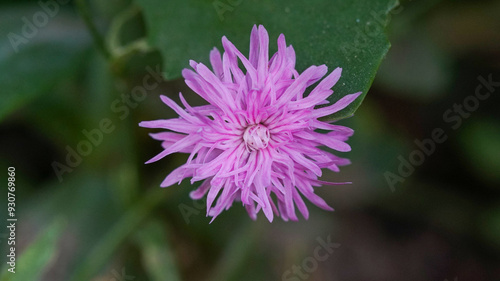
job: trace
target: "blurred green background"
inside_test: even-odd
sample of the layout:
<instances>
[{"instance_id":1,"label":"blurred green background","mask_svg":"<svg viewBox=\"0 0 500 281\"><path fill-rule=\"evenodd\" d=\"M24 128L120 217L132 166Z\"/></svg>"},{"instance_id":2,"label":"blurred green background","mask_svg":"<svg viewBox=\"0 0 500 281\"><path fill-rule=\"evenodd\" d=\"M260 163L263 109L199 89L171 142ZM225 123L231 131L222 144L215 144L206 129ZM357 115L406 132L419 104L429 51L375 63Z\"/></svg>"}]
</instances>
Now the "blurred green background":
<instances>
[{"instance_id":1,"label":"blurred green background","mask_svg":"<svg viewBox=\"0 0 500 281\"><path fill-rule=\"evenodd\" d=\"M1 280L90 280L109 281L136 280L451 280L500 280L500 31L500 1L403 1L391 11L393 1L353 1L328 10L316 8L330 1L314 1L298 10L269 1L214 1L171 1L167 5L155 0L61 1L0 1L0 121L1 221L7 225L7 166L16 168L16 274L7 273L8 228L0 227ZM388 46L384 34L355 33L378 18L371 13L382 10L390 21L387 31L392 46L379 68L369 92L353 117L338 122L357 131L350 141L352 151L343 155L353 162L338 173L325 173L324 180L354 182L350 185L318 188L317 192L337 211L328 213L309 204L310 220L269 223L261 213L254 223L238 203L209 224L203 201L193 202L188 195L194 188L187 182L164 189L158 188L163 178L187 159L187 155L172 155L151 165L142 164L162 150L160 144L147 136L152 131L137 127L140 121L175 117L174 113L159 101L160 93L174 97L181 91L192 104L203 102L178 79L187 56L206 61L212 45L220 47L220 32L227 32L237 47L247 46L251 26L245 22L264 23L270 32L271 51L281 31L297 51L299 72L312 63L327 63L330 69L339 65L345 70L333 98L356 91L366 91ZM326 240L340 244L323 260L313 260L316 249ZM197 21L215 23L194 34L186 34L196 26ZM301 39L306 30L319 39L317 44ZM429 144L436 130L441 130L444 141ZM331 18L334 31L313 28L317 26L329 27ZM429 155L415 143L427 143ZM286 28L294 22L305 29ZM155 86L143 82L148 74ZM304 12L303 23L294 19Z\"/></svg>"}]
</instances>

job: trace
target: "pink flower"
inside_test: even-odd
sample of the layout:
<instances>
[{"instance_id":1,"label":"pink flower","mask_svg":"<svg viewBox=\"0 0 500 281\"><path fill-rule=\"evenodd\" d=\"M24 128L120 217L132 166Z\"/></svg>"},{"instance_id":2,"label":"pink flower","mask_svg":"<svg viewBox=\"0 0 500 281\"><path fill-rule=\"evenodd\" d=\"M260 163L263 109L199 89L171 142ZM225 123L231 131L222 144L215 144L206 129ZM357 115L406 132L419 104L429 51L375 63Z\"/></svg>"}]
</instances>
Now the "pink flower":
<instances>
[{"instance_id":1,"label":"pink flower","mask_svg":"<svg viewBox=\"0 0 500 281\"><path fill-rule=\"evenodd\" d=\"M190 154L187 162L170 173L160 185L166 187L191 176L191 183L203 181L199 188L190 193L191 199L200 199L207 194L207 216L216 217L224 210L230 208L234 201L241 201L252 219L256 219L258 212L262 209L269 221L273 221L273 214L280 215L285 220L297 220L295 205L307 220L309 213L302 196L321 208L327 210L333 210L324 200L314 193L314 188L326 184L335 185L344 183L331 183L318 180L324 168L338 172L339 167L350 163L348 159L341 158L319 148L324 146L342 152L350 151L350 146L345 142L353 133L352 129L318 120L318 118L332 114L346 107L362 93L356 93L345 96L332 105L314 108L318 105L328 104L327 97L334 93L331 89L341 76L341 69L337 68L320 82L308 95L304 96L305 89L320 80L328 71L325 65L310 67L300 74L295 70L295 52L291 45L287 47L283 33L277 39L278 51L269 60L268 47L269 36L264 26L254 26L251 33L249 58L245 57L226 37L221 38L224 50L223 56L215 47L209 54L213 72L205 64L189 61L194 71L185 68L182 73L188 86L210 104L201 106L191 107L180 93L179 97L184 109L166 96L161 96L162 101L178 114L180 118L140 122L141 127L166 129L170 131L151 134L153 138L162 141L163 151L146 163L154 162L170 154L178 152ZM245 71L240 69L238 60L245 66ZM329 133L316 133L317 128Z\"/></svg>"}]
</instances>

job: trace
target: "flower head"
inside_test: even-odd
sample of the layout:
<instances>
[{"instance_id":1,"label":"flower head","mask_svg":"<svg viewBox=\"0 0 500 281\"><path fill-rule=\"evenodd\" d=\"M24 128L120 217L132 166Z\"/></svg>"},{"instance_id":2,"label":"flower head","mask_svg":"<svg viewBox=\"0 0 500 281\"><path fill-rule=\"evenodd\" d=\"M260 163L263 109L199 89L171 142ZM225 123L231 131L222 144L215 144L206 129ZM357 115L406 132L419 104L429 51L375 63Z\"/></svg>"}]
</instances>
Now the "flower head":
<instances>
[{"instance_id":1,"label":"flower head","mask_svg":"<svg viewBox=\"0 0 500 281\"><path fill-rule=\"evenodd\" d=\"M191 107L180 93L179 96L183 108L166 96L161 96L162 101L180 116L173 119L140 122L141 127L166 129L170 131L151 134L153 138L162 141L163 151L146 163L154 162L170 154L178 152L190 154L187 162L170 173L160 185L166 187L191 176L191 183L202 181L200 187L189 194L193 200L207 196L207 216L216 217L236 201L241 201L252 219L256 219L257 214L261 209L270 222L275 214L286 220L297 220L295 205L307 220L309 214L303 197L324 210L333 210L324 200L314 193L314 188L326 184L342 184L319 181L323 168L338 172L340 166L349 164L349 160L337 156L320 148L324 146L342 152L350 151L350 146L344 142L354 133L352 129L318 120L318 118L332 114L344 108L358 97L360 93L345 96L332 105L314 108L318 105L328 104L327 98L333 93L331 89L341 76L341 69L337 68L323 79L308 95L304 96L305 89L320 80L328 72L325 65L310 67L300 74L295 70L295 52L291 45L287 47L283 33L277 39L278 51L269 59L268 49L269 37L264 26L254 26L251 33L249 58L246 58L224 35L222 42L224 50L223 55L215 48L209 53L213 71L203 64L190 61L190 65L194 70L184 69L182 73L186 83L191 89L208 102L207 105ZM246 70L238 68L239 60ZM320 134L317 129L328 131Z\"/></svg>"}]
</instances>

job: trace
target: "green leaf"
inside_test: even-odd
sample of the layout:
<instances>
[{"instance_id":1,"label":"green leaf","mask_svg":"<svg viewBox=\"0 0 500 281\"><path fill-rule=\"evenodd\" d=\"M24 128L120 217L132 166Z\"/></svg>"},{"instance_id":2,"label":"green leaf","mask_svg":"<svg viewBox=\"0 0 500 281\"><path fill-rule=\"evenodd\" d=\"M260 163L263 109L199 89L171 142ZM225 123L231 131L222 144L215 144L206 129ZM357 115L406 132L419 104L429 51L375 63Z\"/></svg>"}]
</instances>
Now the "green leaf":
<instances>
[{"instance_id":1,"label":"green leaf","mask_svg":"<svg viewBox=\"0 0 500 281\"><path fill-rule=\"evenodd\" d=\"M157 221L150 221L143 227L138 230L136 237L137 243L139 244L142 254L142 258L143 264L149 276L149 280L158 281L166 280L173 281L181 280L179 273L176 267L174 256L172 250L167 241L167 234L161 223Z\"/></svg>"},{"instance_id":2,"label":"green leaf","mask_svg":"<svg viewBox=\"0 0 500 281\"><path fill-rule=\"evenodd\" d=\"M58 219L45 229L43 233L36 238L19 257L16 263L15 269L15 273L7 272L8 267L3 267L3 273L0 279L2 281L12 281L39 280L45 269L56 256L57 243L63 229L64 224L61 220Z\"/></svg>"},{"instance_id":3,"label":"green leaf","mask_svg":"<svg viewBox=\"0 0 500 281\"><path fill-rule=\"evenodd\" d=\"M208 64L210 50L215 46L221 50L221 36L226 35L244 54L248 54L249 36L253 24L263 24L270 34L270 50L273 54L277 50L276 41L280 33L284 33L288 44L293 45L297 56L297 69L301 72L311 65L326 64L331 72L336 67L343 67L343 76L334 88L335 94L330 97L330 101L335 101L348 94L362 91L363 95L354 102L346 109L330 118L337 119L349 116L354 113L369 89L378 68L390 45L384 31L389 19L389 13L397 4L397 0L360 0L356 1L326 0L303 1L299 0L268 0L264 1L248 0L231 1L227 0L204 1L200 0L174 1L152 0L136 0L143 9L148 31L148 37L150 45L158 48L163 56L164 74L168 80L180 77L182 69L187 67L190 59Z\"/></svg>"},{"instance_id":4,"label":"green leaf","mask_svg":"<svg viewBox=\"0 0 500 281\"><path fill-rule=\"evenodd\" d=\"M39 27L33 24L33 17L37 12L39 16L41 9L38 5L34 7L6 9L0 13L0 60L0 85L1 89L0 120L13 111L19 108L37 96L48 92L57 82L62 81L70 75L74 74L78 67L82 52L89 45L90 41L83 28L78 22L77 18L60 8L59 12L52 18L45 14L48 18L47 23Z\"/></svg>"}]
</instances>

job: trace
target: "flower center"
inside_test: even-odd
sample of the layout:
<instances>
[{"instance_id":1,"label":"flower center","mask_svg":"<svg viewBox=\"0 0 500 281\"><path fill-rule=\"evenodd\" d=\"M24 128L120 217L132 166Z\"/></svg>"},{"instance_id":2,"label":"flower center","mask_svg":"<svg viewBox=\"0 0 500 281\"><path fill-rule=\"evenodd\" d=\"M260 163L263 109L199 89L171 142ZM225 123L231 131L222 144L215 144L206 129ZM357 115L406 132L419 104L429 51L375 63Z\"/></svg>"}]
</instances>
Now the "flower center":
<instances>
[{"instance_id":1,"label":"flower center","mask_svg":"<svg viewBox=\"0 0 500 281\"><path fill-rule=\"evenodd\" d=\"M246 147L249 152L261 149L267 147L270 139L270 133L267 127L261 124L252 125L247 127L243 135L243 139L245 143Z\"/></svg>"}]
</instances>

